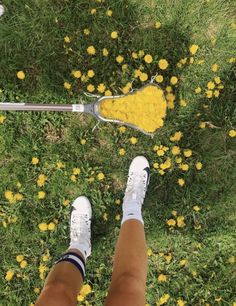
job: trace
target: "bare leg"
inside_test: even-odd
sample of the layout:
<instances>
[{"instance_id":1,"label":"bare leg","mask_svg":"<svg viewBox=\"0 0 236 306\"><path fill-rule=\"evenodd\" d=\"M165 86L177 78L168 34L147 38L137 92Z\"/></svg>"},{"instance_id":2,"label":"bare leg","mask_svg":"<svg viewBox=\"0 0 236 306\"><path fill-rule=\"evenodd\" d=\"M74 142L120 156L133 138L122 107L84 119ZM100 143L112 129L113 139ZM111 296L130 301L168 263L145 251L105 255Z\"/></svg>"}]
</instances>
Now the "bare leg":
<instances>
[{"instance_id":1,"label":"bare leg","mask_svg":"<svg viewBox=\"0 0 236 306\"><path fill-rule=\"evenodd\" d=\"M77 297L83 284L82 276L79 270L72 264L68 262L61 262L56 264L53 268L48 275L43 289L35 305L38 306L77 306ZM69 249L70 252L74 252L80 255L84 258L81 252L76 249Z\"/></svg>"},{"instance_id":2,"label":"bare leg","mask_svg":"<svg viewBox=\"0 0 236 306\"><path fill-rule=\"evenodd\" d=\"M145 293L147 273L148 264L147 257L147 251L144 227L140 221L133 219L124 222L121 228L115 251L115 258L113 267L113 271L111 283L105 303L106 306L145 306Z\"/></svg>"}]
</instances>

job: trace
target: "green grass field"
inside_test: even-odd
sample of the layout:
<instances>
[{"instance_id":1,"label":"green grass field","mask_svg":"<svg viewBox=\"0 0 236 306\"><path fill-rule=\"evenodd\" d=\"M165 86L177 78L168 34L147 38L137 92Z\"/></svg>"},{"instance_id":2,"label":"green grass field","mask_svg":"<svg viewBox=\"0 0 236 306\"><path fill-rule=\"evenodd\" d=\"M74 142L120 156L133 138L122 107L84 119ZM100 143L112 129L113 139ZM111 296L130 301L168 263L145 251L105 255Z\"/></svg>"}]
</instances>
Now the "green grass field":
<instances>
[{"instance_id":1,"label":"green grass field","mask_svg":"<svg viewBox=\"0 0 236 306\"><path fill-rule=\"evenodd\" d=\"M187 305L191 306L236 305L235 292L235 270L236 130L236 6L235 0L160 0L96 0L89 1L63 0L31 0L27 1L3 0L6 10L0 21L0 101L72 104L80 101L91 102L95 100L83 94L94 86L93 95L104 95L99 86L103 84L113 95L122 94L129 81L135 90L150 81L152 76L163 75L163 81L159 84L166 94L173 92L174 102L169 107L164 125L152 138L128 127L124 129L113 123L98 122L95 118L85 114L42 112L0 112L0 242L0 306L33 306L50 268L68 246L70 205L76 197L83 194L90 198L93 210L92 231L92 253L87 262L85 283L92 289L80 296L80 305L102 305L110 283L115 245L119 232L122 215L122 202L129 164L136 155L145 155L151 164L151 179L143 210L148 250L149 268L146 295L147 305ZM170 65L164 71L158 67L159 59L166 59ZM146 73L149 79L143 83L136 74ZM180 140L169 139L177 132L183 133ZM176 85L169 84L171 76L176 76L178 81ZM96 52L93 56L86 51L89 46L93 46ZM147 64L144 57L148 54L152 55L153 61ZM174 155L172 151L174 146L180 147L180 154ZM190 48L193 44L198 46L197 52L193 55ZM119 54L125 59L120 64L115 60ZM183 154L188 148L193 153L189 158ZM116 39L110 38L113 31L119 33ZM94 70L95 76L88 77L88 70ZM196 170L196 163L202 163L202 169Z\"/></svg>"}]
</instances>

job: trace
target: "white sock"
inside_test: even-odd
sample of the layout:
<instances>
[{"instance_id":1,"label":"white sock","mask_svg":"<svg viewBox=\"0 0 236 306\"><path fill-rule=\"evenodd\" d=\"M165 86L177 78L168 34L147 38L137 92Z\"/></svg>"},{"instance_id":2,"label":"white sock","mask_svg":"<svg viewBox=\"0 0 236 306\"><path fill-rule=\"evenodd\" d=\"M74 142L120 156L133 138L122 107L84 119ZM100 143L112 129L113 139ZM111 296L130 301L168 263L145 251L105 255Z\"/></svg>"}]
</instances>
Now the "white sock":
<instances>
[{"instance_id":1,"label":"white sock","mask_svg":"<svg viewBox=\"0 0 236 306\"><path fill-rule=\"evenodd\" d=\"M121 222L121 226L125 221L132 219L135 219L141 221L144 226L144 222L142 216L141 207L137 203L132 201L132 202L127 203L123 203L122 208L123 206L123 217Z\"/></svg>"},{"instance_id":2,"label":"white sock","mask_svg":"<svg viewBox=\"0 0 236 306\"><path fill-rule=\"evenodd\" d=\"M77 242L70 242L69 249L75 249L79 250L82 254L85 260L86 263L87 257L86 250L86 246L81 244Z\"/></svg>"}]
</instances>

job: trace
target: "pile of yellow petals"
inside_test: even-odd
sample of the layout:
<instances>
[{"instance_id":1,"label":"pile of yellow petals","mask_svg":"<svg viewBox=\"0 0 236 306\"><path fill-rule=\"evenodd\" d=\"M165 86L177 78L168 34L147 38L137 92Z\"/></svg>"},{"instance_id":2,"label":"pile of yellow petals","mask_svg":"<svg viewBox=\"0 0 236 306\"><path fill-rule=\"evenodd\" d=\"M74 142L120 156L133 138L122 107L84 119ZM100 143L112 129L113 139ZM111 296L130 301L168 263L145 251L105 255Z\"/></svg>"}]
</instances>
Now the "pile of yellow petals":
<instances>
[{"instance_id":1,"label":"pile of yellow petals","mask_svg":"<svg viewBox=\"0 0 236 306\"><path fill-rule=\"evenodd\" d=\"M153 133L159 128L163 126L166 115L167 104L162 90L155 85L149 84L151 85L146 86L134 93L123 96L116 98L108 98L103 100L100 104L99 112L104 118L117 120L134 125L148 133Z\"/></svg>"}]
</instances>

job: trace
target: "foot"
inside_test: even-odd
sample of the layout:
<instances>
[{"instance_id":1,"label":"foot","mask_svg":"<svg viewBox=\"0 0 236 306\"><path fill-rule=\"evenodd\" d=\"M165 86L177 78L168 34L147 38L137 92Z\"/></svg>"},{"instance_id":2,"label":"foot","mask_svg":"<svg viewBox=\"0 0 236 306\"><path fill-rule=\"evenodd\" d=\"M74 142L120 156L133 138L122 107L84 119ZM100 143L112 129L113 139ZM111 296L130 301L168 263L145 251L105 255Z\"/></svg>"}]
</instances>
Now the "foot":
<instances>
[{"instance_id":1,"label":"foot","mask_svg":"<svg viewBox=\"0 0 236 306\"><path fill-rule=\"evenodd\" d=\"M147 159L143 156L138 156L133 159L133 160L129 168L129 171L127 185L124 198L123 201L123 207L122 205L123 210L128 209L130 204L132 205L132 203L137 203L140 207L141 209L143 203L150 178L150 167Z\"/></svg>"},{"instance_id":2,"label":"foot","mask_svg":"<svg viewBox=\"0 0 236 306\"><path fill-rule=\"evenodd\" d=\"M79 251L83 253L85 260L91 253L91 223L92 211L90 202L86 196L80 196L74 201L71 208L70 223L70 248L74 248L79 249Z\"/></svg>"}]
</instances>

